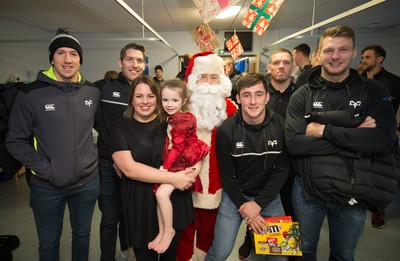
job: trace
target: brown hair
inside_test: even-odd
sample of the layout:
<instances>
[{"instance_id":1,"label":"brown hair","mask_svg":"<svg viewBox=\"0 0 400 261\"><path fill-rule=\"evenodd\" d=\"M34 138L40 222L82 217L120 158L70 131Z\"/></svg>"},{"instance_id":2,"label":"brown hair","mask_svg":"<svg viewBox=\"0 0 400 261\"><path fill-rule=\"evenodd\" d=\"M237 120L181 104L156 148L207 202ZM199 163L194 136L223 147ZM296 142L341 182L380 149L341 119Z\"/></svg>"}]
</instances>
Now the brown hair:
<instances>
[{"instance_id":1,"label":"brown hair","mask_svg":"<svg viewBox=\"0 0 400 261\"><path fill-rule=\"evenodd\" d=\"M279 53L287 53L289 54L291 59L291 63L293 63L293 56L291 52L287 49L283 48L278 48L280 49L277 49L272 52L270 57L271 57L276 54ZM272 60L271 58L269 62L271 65Z\"/></svg>"},{"instance_id":2,"label":"brown hair","mask_svg":"<svg viewBox=\"0 0 400 261\"><path fill-rule=\"evenodd\" d=\"M268 92L268 85L263 75L262 75L258 73L250 73L246 75L244 75L241 77L239 79L236 83L237 87L237 91L239 95L241 90L247 87L251 87L254 86L259 83L262 83L266 92Z\"/></svg>"},{"instance_id":3,"label":"brown hair","mask_svg":"<svg viewBox=\"0 0 400 261\"><path fill-rule=\"evenodd\" d=\"M121 49L120 54L120 60L123 61L125 57L126 53L128 49L132 49L137 50L142 52L143 56L144 59L145 57L145 50L144 46L143 46L139 44L133 43L129 43Z\"/></svg>"},{"instance_id":4,"label":"brown hair","mask_svg":"<svg viewBox=\"0 0 400 261\"><path fill-rule=\"evenodd\" d=\"M132 104L136 88L140 83L147 84L150 88L151 91L156 97L157 102L159 99L157 85L153 79L149 76L145 75L142 75L134 80L131 85L130 88L129 99L128 106L125 111L123 115L123 117L130 119L132 119L134 115L135 112L134 107ZM154 113L158 115L158 109L157 107Z\"/></svg>"},{"instance_id":5,"label":"brown hair","mask_svg":"<svg viewBox=\"0 0 400 261\"><path fill-rule=\"evenodd\" d=\"M322 45L323 41L326 37L343 37L351 39L353 43L353 49L355 46L355 35L354 31L351 27L343 25L340 25L332 27L326 29L323 33L320 38L319 47L320 51L322 49Z\"/></svg>"},{"instance_id":6,"label":"brown hair","mask_svg":"<svg viewBox=\"0 0 400 261\"><path fill-rule=\"evenodd\" d=\"M170 79L165 81L161 83L160 87L159 96L160 98L158 102L160 110L160 117L161 121L165 121L167 119L168 115L164 110L162 107L162 91L167 88L173 90L177 91L182 100L187 99L186 103L182 106L182 112L185 112L189 110L189 91L185 83L181 80L177 78L173 79Z\"/></svg>"}]
</instances>

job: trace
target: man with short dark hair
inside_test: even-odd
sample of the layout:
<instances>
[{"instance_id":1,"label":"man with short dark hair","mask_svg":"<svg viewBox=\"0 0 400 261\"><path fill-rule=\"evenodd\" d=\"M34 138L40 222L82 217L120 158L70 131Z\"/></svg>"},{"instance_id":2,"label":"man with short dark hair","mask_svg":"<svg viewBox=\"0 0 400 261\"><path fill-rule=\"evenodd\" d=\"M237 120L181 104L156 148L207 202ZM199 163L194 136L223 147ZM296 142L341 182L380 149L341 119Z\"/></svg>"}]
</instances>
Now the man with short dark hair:
<instances>
[{"instance_id":1,"label":"man with short dark hair","mask_svg":"<svg viewBox=\"0 0 400 261\"><path fill-rule=\"evenodd\" d=\"M160 84L164 81L163 76L163 69L161 65L157 65L156 67L155 65L154 73L155 71L155 76L153 78L157 84L159 88L160 86Z\"/></svg>"},{"instance_id":2,"label":"man with short dark hair","mask_svg":"<svg viewBox=\"0 0 400 261\"><path fill-rule=\"evenodd\" d=\"M362 55L362 59L361 63L363 70L363 76L367 76L368 78L373 79L383 84L388 90L391 96L393 108L396 115L398 110L400 102L400 77L391 73L384 69L382 65L386 57L386 51L382 46L378 45L371 45L364 48L361 53ZM372 213L371 219L371 223L374 228L385 228L385 220L384 215L385 211L384 207L377 210L377 211Z\"/></svg>"},{"instance_id":3,"label":"man with short dark hair","mask_svg":"<svg viewBox=\"0 0 400 261\"><path fill-rule=\"evenodd\" d=\"M303 43L293 48L293 58L295 65L296 65L300 68L300 72L294 80L297 86L301 87L300 86L306 83L309 70L311 70L312 66L309 57L311 51L309 46L307 44Z\"/></svg>"},{"instance_id":4,"label":"man with short dark hair","mask_svg":"<svg viewBox=\"0 0 400 261\"><path fill-rule=\"evenodd\" d=\"M96 82L101 90L101 102L97 114L97 118L95 128L99 134L97 143L99 152L99 167L101 194L98 200L99 209L102 213L100 227L100 237L101 261L115 261L116 244L118 231L121 251L122 256L127 257L129 254L128 248L129 246L124 233L126 228L122 217L121 210L122 206L121 199L121 179L113 168L114 162L112 158L113 148L113 142L111 134L113 123L117 120L123 117L123 114L128 105L130 84L138 77L142 76L145 66L145 50L144 46L134 43L129 43L121 49L118 61L118 65L121 69L117 79L101 80Z\"/></svg>"},{"instance_id":5,"label":"man with short dark hair","mask_svg":"<svg viewBox=\"0 0 400 261\"><path fill-rule=\"evenodd\" d=\"M285 213L280 199L279 192L287 178L289 169L288 156L284 140L283 128L284 118L267 108L269 97L267 83L261 74L251 73L240 78L237 83L238 91L237 100L242 106L234 116L224 121L218 130L216 140L216 150L223 188L222 196L215 225L213 244L208 252L205 261L214 261L226 260L232 251L239 228L243 220L255 232L259 234L267 233L268 227L264 217L283 216ZM287 260L287 257L279 256L269 256L264 260Z\"/></svg>"},{"instance_id":6,"label":"man with short dark hair","mask_svg":"<svg viewBox=\"0 0 400 261\"><path fill-rule=\"evenodd\" d=\"M291 80L290 76L294 69L293 58L291 53L288 49L280 48L273 51L270 58L267 70L270 75L268 85L269 83L268 90L269 95L268 108L285 118L288 103L291 96L297 88L295 84ZM294 174L289 171L288 179L283 186L280 193L282 204L286 215L292 216L293 214L292 199L291 201L292 193L292 189L294 178ZM250 237L251 234L247 232L244 242L239 249L239 258L243 260L247 258L253 251L254 247ZM287 164L290 165L290 161L288 160Z\"/></svg>"}]
</instances>

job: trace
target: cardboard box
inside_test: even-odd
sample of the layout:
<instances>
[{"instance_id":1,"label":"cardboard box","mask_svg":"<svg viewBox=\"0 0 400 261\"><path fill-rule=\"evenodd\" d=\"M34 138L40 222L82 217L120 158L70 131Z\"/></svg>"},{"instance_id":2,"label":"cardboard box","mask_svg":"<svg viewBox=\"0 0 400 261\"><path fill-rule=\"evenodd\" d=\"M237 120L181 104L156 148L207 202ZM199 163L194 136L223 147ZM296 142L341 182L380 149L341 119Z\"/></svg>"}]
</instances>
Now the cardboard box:
<instances>
[{"instance_id":1,"label":"cardboard box","mask_svg":"<svg viewBox=\"0 0 400 261\"><path fill-rule=\"evenodd\" d=\"M255 254L271 255L299 256L302 256L302 247L300 235L300 231L298 222L292 222L291 217L289 216L281 217L265 218L269 226L269 233L262 235L254 233Z\"/></svg>"}]
</instances>

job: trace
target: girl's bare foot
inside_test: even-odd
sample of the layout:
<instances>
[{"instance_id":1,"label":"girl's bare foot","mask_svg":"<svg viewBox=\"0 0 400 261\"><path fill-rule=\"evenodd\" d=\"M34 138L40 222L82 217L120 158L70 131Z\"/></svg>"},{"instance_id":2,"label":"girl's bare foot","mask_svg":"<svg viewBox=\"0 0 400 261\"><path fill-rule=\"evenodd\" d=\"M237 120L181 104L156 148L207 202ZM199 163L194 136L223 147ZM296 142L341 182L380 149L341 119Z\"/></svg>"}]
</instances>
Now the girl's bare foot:
<instances>
[{"instance_id":1,"label":"girl's bare foot","mask_svg":"<svg viewBox=\"0 0 400 261\"><path fill-rule=\"evenodd\" d=\"M156 247L159 243L162 237L162 234L160 233L152 240L154 241L149 242L148 245L148 249L152 249L156 251L155 247L156 249Z\"/></svg>"},{"instance_id":2,"label":"girl's bare foot","mask_svg":"<svg viewBox=\"0 0 400 261\"><path fill-rule=\"evenodd\" d=\"M161 254L165 252L168 248L175 234L175 230L173 228L172 230L166 231L163 232L161 239L158 244L154 249L157 253Z\"/></svg>"}]
</instances>

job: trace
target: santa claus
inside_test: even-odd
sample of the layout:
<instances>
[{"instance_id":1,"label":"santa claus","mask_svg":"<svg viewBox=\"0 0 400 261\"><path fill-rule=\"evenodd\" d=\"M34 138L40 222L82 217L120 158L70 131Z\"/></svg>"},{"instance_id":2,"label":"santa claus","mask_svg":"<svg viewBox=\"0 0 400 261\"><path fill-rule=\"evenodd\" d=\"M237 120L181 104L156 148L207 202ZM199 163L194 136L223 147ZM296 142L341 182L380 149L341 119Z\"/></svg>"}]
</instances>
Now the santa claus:
<instances>
[{"instance_id":1,"label":"santa claus","mask_svg":"<svg viewBox=\"0 0 400 261\"><path fill-rule=\"evenodd\" d=\"M233 102L226 97L230 96L232 86L229 78L224 75L224 63L222 58L211 52L204 52L193 55L188 64L185 80L190 91L190 112L197 118L197 134L199 138L210 146L210 153L202 160L202 166L198 181L192 194L193 202L196 212L196 221L185 229L182 235L178 248L176 261L200 260L204 260L206 254L212 243L214 232L214 226L221 198L222 188L215 149L215 142L216 130L225 119L234 115L237 109Z\"/></svg>"}]
</instances>

